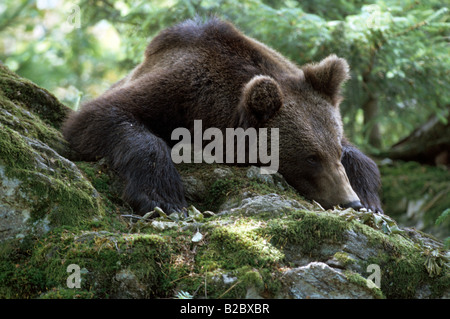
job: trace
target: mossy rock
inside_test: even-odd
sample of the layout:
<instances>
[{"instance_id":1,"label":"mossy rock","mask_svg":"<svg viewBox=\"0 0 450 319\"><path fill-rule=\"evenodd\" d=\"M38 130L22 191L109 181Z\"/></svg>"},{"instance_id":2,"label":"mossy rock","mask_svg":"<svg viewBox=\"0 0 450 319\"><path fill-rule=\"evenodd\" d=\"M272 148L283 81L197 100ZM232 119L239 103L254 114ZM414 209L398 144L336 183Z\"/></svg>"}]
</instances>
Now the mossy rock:
<instances>
[{"instance_id":1,"label":"mossy rock","mask_svg":"<svg viewBox=\"0 0 450 319\"><path fill-rule=\"evenodd\" d=\"M28 80L20 77L16 74L10 71L7 67L0 63L0 97L1 99L3 112L8 109L11 105L4 105L11 103L23 109L14 110L13 115L17 115L14 113L18 111L21 119L27 111L38 117L51 127L60 128L65 117L70 110L57 100L51 93ZM42 128L41 124L36 126L35 128Z\"/></svg>"},{"instance_id":2,"label":"mossy rock","mask_svg":"<svg viewBox=\"0 0 450 319\"><path fill-rule=\"evenodd\" d=\"M177 165L188 190L188 203L200 209L189 208L189 218L173 215L151 219L135 216L129 207L120 200L120 183L103 160L93 163L69 161L66 157L68 150L59 130L63 116L67 111L51 94L1 67L0 79L9 92L0 91L0 227L0 298L178 298L182 297L203 298L431 298L449 297L450 279L446 252L441 241L411 229L401 229L388 217L338 208L326 211L316 204L305 200L286 184L282 176L261 176L254 167L229 167L221 165ZM381 271L380 287L369 286L369 265L378 265ZM314 275L317 280L310 290L301 290L303 283L291 279L300 274L304 279ZM79 287L71 285L71 264L78 267Z\"/></svg>"},{"instance_id":3,"label":"mossy rock","mask_svg":"<svg viewBox=\"0 0 450 319\"><path fill-rule=\"evenodd\" d=\"M2 194L0 201L0 240L23 236L35 232L39 233L48 231L52 227L63 225L79 225L93 218L101 218L104 210L98 193L75 165L63 156L71 153L59 130L62 120L68 109L49 93L27 80L19 77L0 65L0 190Z\"/></svg>"}]
</instances>

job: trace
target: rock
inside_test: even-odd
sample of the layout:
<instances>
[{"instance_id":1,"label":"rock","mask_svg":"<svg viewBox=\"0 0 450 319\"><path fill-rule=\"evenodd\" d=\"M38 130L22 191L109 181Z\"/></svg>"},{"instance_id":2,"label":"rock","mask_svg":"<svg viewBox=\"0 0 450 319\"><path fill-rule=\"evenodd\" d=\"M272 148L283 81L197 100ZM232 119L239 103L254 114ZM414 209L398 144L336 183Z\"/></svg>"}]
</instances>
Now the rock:
<instances>
[{"instance_id":1,"label":"rock","mask_svg":"<svg viewBox=\"0 0 450 319\"><path fill-rule=\"evenodd\" d=\"M248 169L246 174L247 178L256 180L260 182L270 184L268 185L273 185L282 190L283 190L287 189L292 187L285 181L285 180L282 175L278 173L270 174L262 174L259 167L253 166L252 166Z\"/></svg>"},{"instance_id":2,"label":"rock","mask_svg":"<svg viewBox=\"0 0 450 319\"><path fill-rule=\"evenodd\" d=\"M370 289L366 286L352 282L345 276L341 270L329 267L327 264L319 262L312 262L305 266L291 269L285 272L283 280L288 287L290 297L296 299L373 299L374 297Z\"/></svg>"},{"instance_id":3,"label":"rock","mask_svg":"<svg viewBox=\"0 0 450 319\"><path fill-rule=\"evenodd\" d=\"M61 149L64 144L61 133L42 121L40 117L29 112L24 105L14 103L2 96L1 110L7 110L0 113L0 241L16 237L23 237L29 234L44 234L54 226L63 225L78 225L94 217L101 217L103 213L103 208L99 199L99 194L84 177L76 165L58 153L55 149ZM13 112L18 116L23 115L33 120L34 124L23 119L28 127L17 125L15 120L9 121ZM37 139L34 134L45 134L41 140ZM59 106L56 102L48 104L47 109L50 105ZM50 100L50 95L45 95L45 101Z\"/></svg>"},{"instance_id":4,"label":"rock","mask_svg":"<svg viewBox=\"0 0 450 319\"><path fill-rule=\"evenodd\" d=\"M272 175L270 174L261 174L260 170L261 169L255 166L251 166L247 171L246 176L250 179L255 179L261 182L264 182L270 184L274 184L274 180Z\"/></svg>"},{"instance_id":5,"label":"rock","mask_svg":"<svg viewBox=\"0 0 450 319\"><path fill-rule=\"evenodd\" d=\"M241 213L245 215L254 215L260 213L271 213L275 215L283 214L286 210L293 209L305 209L305 207L299 202L295 200L291 199L284 198L278 194L272 193L273 194L261 195L243 199L240 203L236 203L234 200L230 203L223 204L224 209L219 212L218 215L224 214L228 214Z\"/></svg>"},{"instance_id":6,"label":"rock","mask_svg":"<svg viewBox=\"0 0 450 319\"><path fill-rule=\"evenodd\" d=\"M231 169L227 167L222 167L224 168L217 168L213 170L213 176L217 177L215 178L218 179L224 179L229 178L233 176L233 173Z\"/></svg>"},{"instance_id":7,"label":"rock","mask_svg":"<svg viewBox=\"0 0 450 319\"><path fill-rule=\"evenodd\" d=\"M146 287L139 281L137 277L134 273L127 269L120 270L114 277L112 288L113 291L112 298L121 299L142 299L146 297Z\"/></svg>"},{"instance_id":8,"label":"rock","mask_svg":"<svg viewBox=\"0 0 450 319\"><path fill-rule=\"evenodd\" d=\"M358 261L368 261L372 257L376 257L381 248L377 245L369 245L367 236L361 233L356 233L353 229L345 232L346 241L345 241L341 251L346 254L348 258L354 261L350 268L359 272L363 272L364 270L360 268Z\"/></svg>"},{"instance_id":9,"label":"rock","mask_svg":"<svg viewBox=\"0 0 450 319\"><path fill-rule=\"evenodd\" d=\"M103 209L99 199L99 194L83 176L78 167L62 156L46 144L38 140L21 134L0 123L0 143L3 147L0 151L0 189L2 193L0 197L0 241L16 237L23 237L30 233L39 234L47 232L51 227L61 225L76 225L94 217L102 217ZM18 153L17 158L12 158L14 153Z\"/></svg>"},{"instance_id":10,"label":"rock","mask_svg":"<svg viewBox=\"0 0 450 319\"><path fill-rule=\"evenodd\" d=\"M245 297L245 299L264 299L259 293L257 289L253 286L252 286L248 288Z\"/></svg>"},{"instance_id":11,"label":"rock","mask_svg":"<svg viewBox=\"0 0 450 319\"><path fill-rule=\"evenodd\" d=\"M200 201L207 196L207 192L206 188L203 182L199 179L193 176L183 176L182 179L183 184L185 192L186 199L190 201Z\"/></svg>"}]
</instances>

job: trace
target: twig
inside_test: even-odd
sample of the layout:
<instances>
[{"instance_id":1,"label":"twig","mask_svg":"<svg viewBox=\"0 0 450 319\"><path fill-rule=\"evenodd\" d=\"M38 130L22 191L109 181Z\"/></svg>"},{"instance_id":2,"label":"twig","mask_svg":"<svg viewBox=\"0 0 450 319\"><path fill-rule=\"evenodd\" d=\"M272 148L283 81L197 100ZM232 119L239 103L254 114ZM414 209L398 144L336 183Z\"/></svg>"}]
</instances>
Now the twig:
<instances>
[{"instance_id":1,"label":"twig","mask_svg":"<svg viewBox=\"0 0 450 319\"><path fill-rule=\"evenodd\" d=\"M237 285L241 283L243 281L238 281L234 284L228 289L220 296L217 298L220 299L232 289Z\"/></svg>"}]
</instances>

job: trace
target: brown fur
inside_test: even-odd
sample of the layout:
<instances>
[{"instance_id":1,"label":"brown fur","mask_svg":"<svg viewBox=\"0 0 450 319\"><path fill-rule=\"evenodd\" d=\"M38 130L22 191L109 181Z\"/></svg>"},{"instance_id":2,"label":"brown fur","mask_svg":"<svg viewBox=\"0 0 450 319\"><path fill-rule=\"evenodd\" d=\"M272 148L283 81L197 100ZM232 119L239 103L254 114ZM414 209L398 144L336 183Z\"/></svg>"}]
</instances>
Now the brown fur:
<instances>
[{"instance_id":1,"label":"brown fur","mask_svg":"<svg viewBox=\"0 0 450 319\"><path fill-rule=\"evenodd\" d=\"M194 120L202 119L203 129L215 127L220 129L242 127L257 127L280 128L280 173L301 193L327 207L340 204L360 207L357 194L364 206L381 211L377 193L379 186L379 174L374 163L344 139L338 105L341 99L339 93L341 85L349 76L347 62L333 55L318 63L299 68L275 51L255 40L245 36L229 23L213 18L203 23L198 20L190 20L163 31L147 46L143 63L101 96L85 104L80 111L71 115L63 127L64 135L74 149L87 160L105 156L125 183L124 197L141 215L157 206L169 211L186 207L181 180L170 158L171 133L175 128L185 127L192 131Z\"/></svg>"}]
</instances>

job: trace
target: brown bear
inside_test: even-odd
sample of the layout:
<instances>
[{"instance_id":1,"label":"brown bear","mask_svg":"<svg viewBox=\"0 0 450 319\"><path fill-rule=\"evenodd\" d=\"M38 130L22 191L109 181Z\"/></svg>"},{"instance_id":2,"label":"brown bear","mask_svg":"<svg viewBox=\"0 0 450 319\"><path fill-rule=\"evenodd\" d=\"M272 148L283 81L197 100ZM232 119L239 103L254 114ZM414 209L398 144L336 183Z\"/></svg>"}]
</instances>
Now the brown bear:
<instances>
[{"instance_id":1,"label":"brown bear","mask_svg":"<svg viewBox=\"0 0 450 319\"><path fill-rule=\"evenodd\" d=\"M309 64L300 68L271 48L243 34L230 23L216 18L188 20L160 32L146 48L144 61L127 76L97 98L84 104L79 112L73 112L64 124L63 135L84 160L93 160L100 157L106 157L111 166L124 181L123 198L141 215L157 206L168 212L183 209L186 205L182 182L171 158L171 148L176 143L170 138L174 129L183 127L193 132L195 120L202 120L202 130L213 127L225 132L226 128L279 128L279 171L298 192L328 208L338 205L359 209L364 207L376 212L382 212L379 198L380 176L376 164L345 139L339 109L341 85L349 78L349 67L344 59L331 55L317 64Z\"/></svg>"}]
</instances>

